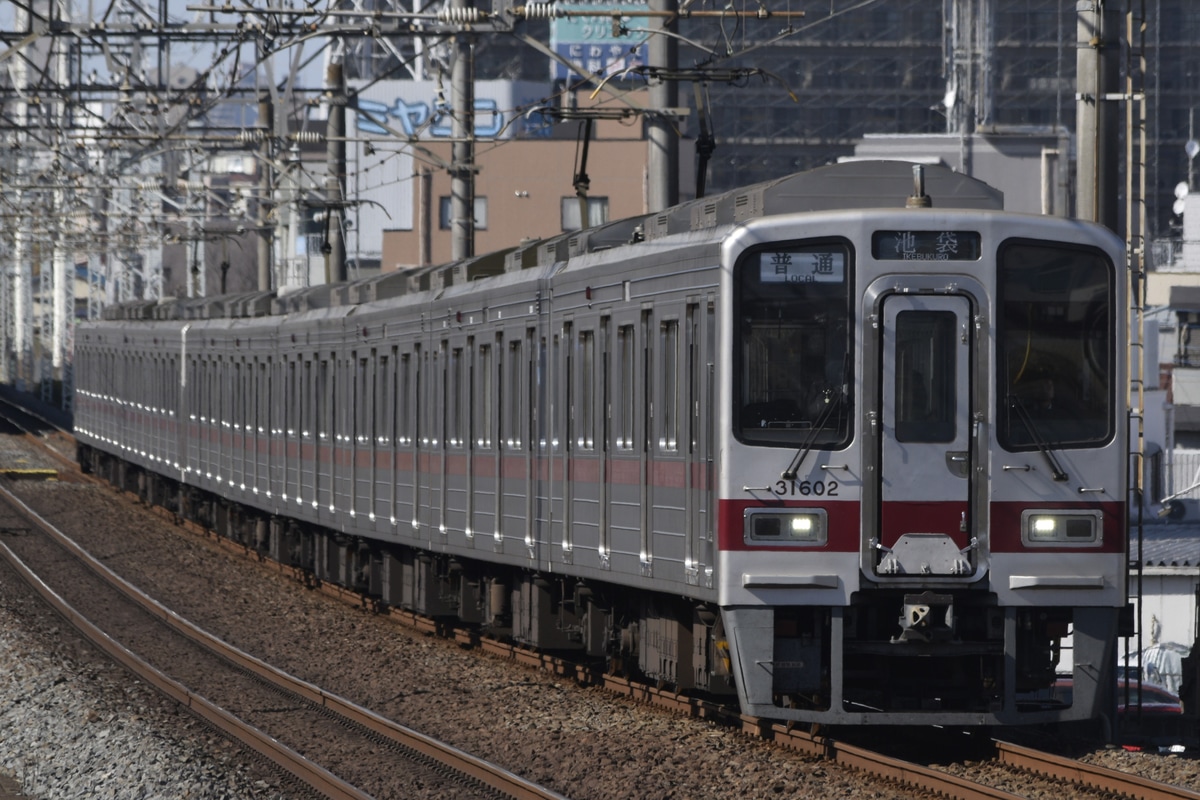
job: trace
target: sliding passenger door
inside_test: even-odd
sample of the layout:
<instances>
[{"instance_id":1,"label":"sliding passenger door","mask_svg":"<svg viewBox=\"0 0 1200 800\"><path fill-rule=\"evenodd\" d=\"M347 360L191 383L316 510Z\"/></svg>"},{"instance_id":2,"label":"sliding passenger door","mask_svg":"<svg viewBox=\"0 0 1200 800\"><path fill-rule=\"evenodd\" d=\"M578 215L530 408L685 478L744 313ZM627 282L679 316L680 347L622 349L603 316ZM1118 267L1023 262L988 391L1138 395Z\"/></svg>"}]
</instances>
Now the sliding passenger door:
<instances>
[{"instance_id":1,"label":"sliding passenger door","mask_svg":"<svg viewBox=\"0 0 1200 800\"><path fill-rule=\"evenodd\" d=\"M646 437L647 401L645 393L645 347L643 342L645 321L638 311L614 316L611 321L614 328L610 352L610 392L607 405L609 446L606 470L607 507L606 511L607 535L610 546L608 554L613 569L628 575L650 574L651 558L645 529L648 497Z\"/></svg>"},{"instance_id":2,"label":"sliding passenger door","mask_svg":"<svg viewBox=\"0 0 1200 800\"><path fill-rule=\"evenodd\" d=\"M711 587L713 568L712 522L714 515L712 506L713 488L713 448L712 411L715 407L714 359L715 335L715 310L712 301L688 304L684 324L685 347L682 380L683 400L681 446L685 449L686 529L684 566L687 583Z\"/></svg>"},{"instance_id":3,"label":"sliding passenger door","mask_svg":"<svg viewBox=\"0 0 1200 800\"><path fill-rule=\"evenodd\" d=\"M500 403L500 465L498 471L499 496L496 550L526 555L533 542L531 482L530 399L531 351L535 341L535 331L531 329L523 335L516 333L505 342L501 368ZM513 543L520 543L520 550L513 547Z\"/></svg>"},{"instance_id":4,"label":"sliding passenger door","mask_svg":"<svg viewBox=\"0 0 1200 800\"><path fill-rule=\"evenodd\" d=\"M419 381L418 367L420 356L420 345L415 345L412 352L396 351L395 385L393 389L394 441L391 520L395 526L408 535L415 535L418 525L416 501L418 457L417 436L417 388Z\"/></svg>"}]
</instances>

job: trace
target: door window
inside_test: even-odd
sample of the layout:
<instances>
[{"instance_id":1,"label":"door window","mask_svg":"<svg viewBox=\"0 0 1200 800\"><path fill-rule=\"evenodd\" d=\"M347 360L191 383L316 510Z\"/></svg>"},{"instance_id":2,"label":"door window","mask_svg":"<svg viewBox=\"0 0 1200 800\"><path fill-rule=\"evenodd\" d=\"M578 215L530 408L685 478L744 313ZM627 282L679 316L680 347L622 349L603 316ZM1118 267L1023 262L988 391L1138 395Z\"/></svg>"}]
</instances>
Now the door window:
<instances>
[{"instance_id":1,"label":"door window","mask_svg":"<svg viewBox=\"0 0 1200 800\"><path fill-rule=\"evenodd\" d=\"M902 442L940 443L953 441L956 436L956 361L955 354L956 316L950 311L903 311L896 318L896 363L895 367L896 439Z\"/></svg>"}]
</instances>

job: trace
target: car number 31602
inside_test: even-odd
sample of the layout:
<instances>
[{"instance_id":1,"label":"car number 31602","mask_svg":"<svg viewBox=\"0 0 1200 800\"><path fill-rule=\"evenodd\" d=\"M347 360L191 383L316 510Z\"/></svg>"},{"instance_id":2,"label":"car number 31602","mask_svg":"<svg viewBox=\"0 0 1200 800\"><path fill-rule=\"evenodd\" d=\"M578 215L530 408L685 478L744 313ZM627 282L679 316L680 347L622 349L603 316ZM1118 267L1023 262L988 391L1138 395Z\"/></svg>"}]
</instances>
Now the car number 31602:
<instances>
[{"instance_id":1,"label":"car number 31602","mask_svg":"<svg viewBox=\"0 0 1200 800\"><path fill-rule=\"evenodd\" d=\"M778 496L837 496L839 487L837 481L824 481L820 480L814 481L807 480L799 481L794 480L790 481L782 479L773 484L772 492Z\"/></svg>"}]
</instances>

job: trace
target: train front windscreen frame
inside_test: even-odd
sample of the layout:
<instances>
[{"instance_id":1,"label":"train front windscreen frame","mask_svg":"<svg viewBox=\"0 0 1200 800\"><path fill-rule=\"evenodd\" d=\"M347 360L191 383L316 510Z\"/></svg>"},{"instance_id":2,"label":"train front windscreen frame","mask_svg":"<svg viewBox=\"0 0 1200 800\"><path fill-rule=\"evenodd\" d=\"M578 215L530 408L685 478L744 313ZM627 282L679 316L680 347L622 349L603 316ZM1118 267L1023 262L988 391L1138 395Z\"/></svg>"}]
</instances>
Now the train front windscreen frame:
<instances>
[{"instance_id":1,"label":"train front windscreen frame","mask_svg":"<svg viewBox=\"0 0 1200 800\"><path fill-rule=\"evenodd\" d=\"M737 376L734 404L740 410L734 423L736 436L744 443L770 446L842 449L850 442L854 405L850 372L853 359L853 316L855 252L850 242L843 238L774 244L749 250L739 264L734 301L738 314L737 341L734 346L734 371Z\"/></svg>"}]
</instances>

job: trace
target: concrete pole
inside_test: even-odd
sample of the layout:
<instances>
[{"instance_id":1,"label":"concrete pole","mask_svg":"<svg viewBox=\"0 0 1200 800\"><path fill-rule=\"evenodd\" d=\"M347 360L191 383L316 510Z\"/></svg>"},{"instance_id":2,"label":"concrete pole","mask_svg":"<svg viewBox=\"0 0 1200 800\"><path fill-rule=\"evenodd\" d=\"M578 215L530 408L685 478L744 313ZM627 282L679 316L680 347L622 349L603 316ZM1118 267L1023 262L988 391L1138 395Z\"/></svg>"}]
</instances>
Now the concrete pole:
<instances>
[{"instance_id":1,"label":"concrete pole","mask_svg":"<svg viewBox=\"0 0 1200 800\"><path fill-rule=\"evenodd\" d=\"M87 320L96 320L100 318L102 309L106 305L107 297L102 293L108 290L110 281L105 280L101 285L101 276L107 270L108 262L103 254L96 252L91 252L88 256L88 273Z\"/></svg>"},{"instance_id":2,"label":"concrete pole","mask_svg":"<svg viewBox=\"0 0 1200 800\"><path fill-rule=\"evenodd\" d=\"M32 273L29 255L28 226L22 217L18 216L14 223L14 239L12 265L12 295L11 300L13 332L11 350L15 362L14 375L18 388L23 389L23 383L32 353L29 338L32 304L29 283ZM12 109L13 125L19 131L27 126L28 108L25 98L28 86L28 67L25 58L13 58L8 66L14 92ZM20 4L14 4L15 30L28 30L30 25L29 11ZM12 201L19 216L25 210L24 191L19 187L13 190ZM24 157L21 151L15 151L14 173L19 177L25 174L22 164Z\"/></svg>"},{"instance_id":3,"label":"concrete pole","mask_svg":"<svg viewBox=\"0 0 1200 800\"><path fill-rule=\"evenodd\" d=\"M52 249L52 312L51 363L54 377L61 381L69 320L67 308L67 299L73 297L73 280L69 273L67 247L65 242L68 232L65 225L64 192L57 188L54 192L55 223L58 230Z\"/></svg>"},{"instance_id":4,"label":"concrete pole","mask_svg":"<svg viewBox=\"0 0 1200 800\"><path fill-rule=\"evenodd\" d=\"M276 246L277 282L278 291L281 295L310 285L310 278L307 266L302 270L297 267L296 240L296 216L297 174L300 167L299 145L293 143L284 156L286 165L280 177L275 208L275 222L274 241Z\"/></svg>"},{"instance_id":5,"label":"concrete pole","mask_svg":"<svg viewBox=\"0 0 1200 800\"><path fill-rule=\"evenodd\" d=\"M454 53L451 75L451 85L453 109L451 183L451 258L457 261L474 255L475 148L474 143L474 35L464 32L454 35ZM451 8L472 8L472 0L452 0Z\"/></svg>"},{"instance_id":6,"label":"concrete pole","mask_svg":"<svg viewBox=\"0 0 1200 800\"><path fill-rule=\"evenodd\" d=\"M68 312L68 299L74 301L74 284L73 275L69 274L69 257L65 238L73 232L68 229L66 198L63 189L56 189L53 194L53 207L58 234L53 244L51 263L52 317L50 354L52 378L59 381L64 385L68 382L64 370L66 349L69 338L68 327L72 325L74 314ZM64 88L69 82L66 41L63 37L55 37L53 41L54 55L54 83ZM56 99L54 103L54 115L58 130L57 146L61 148L65 142L65 134L69 121L65 99ZM57 7L54 13L61 16L61 22L70 23L70 4L64 4Z\"/></svg>"},{"instance_id":7,"label":"concrete pole","mask_svg":"<svg viewBox=\"0 0 1200 800\"><path fill-rule=\"evenodd\" d=\"M15 221L12 267L12 295L11 299L13 330L11 349L14 362L14 374L9 377L15 380L19 389L23 388L22 382L27 365L28 337L31 305L29 301L29 281L31 273L29 256L28 227L24 219L19 217ZM24 192L20 189L15 189L12 198L17 209L24 208Z\"/></svg>"},{"instance_id":8,"label":"concrete pole","mask_svg":"<svg viewBox=\"0 0 1200 800\"><path fill-rule=\"evenodd\" d=\"M196 190L198 185L194 180L188 180L186 186L185 208L189 219L187 229L188 277L189 275L187 297L192 298L207 296L205 281L206 271L205 253L202 247L204 233L204 222L197 214ZM143 298L148 287L143 285ZM148 276L144 269L143 275ZM196 166L193 161L193 171Z\"/></svg>"},{"instance_id":9,"label":"concrete pole","mask_svg":"<svg viewBox=\"0 0 1200 800\"><path fill-rule=\"evenodd\" d=\"M188 266L187 298L193 298L205 296L202 286L204 272L203 253L200 247L201 242L200 234L197 226L194 221L188 225L186 252L187 252Z\"/></svg>"},{"instance_id":10,"label":"concrete pole","mask_svg":"<svg viewBox=\"0 0 1200 800\"><path fill-rule=\"evenodd\" d=\"M1112 0L1095 0L1077 3L1077 171L1076 214L1078 218L1101 223L1116 232L1118 228L1118 164L1113 152L1118 142L1116 126L1118 117L1112 110L1112 100L1106 98L1115 91L1119 81L1119 43L1121 17Z\"/></svg>"},{"instance_id":11,"label":"concrete pole","mask_svg":"<svg viewBox=\"0 0 1200 800\"><path fill-rule=\"evenodd\" d=\"M144 279L143 295L142 300L163 300L163 283L162 276L163 254L163 244L158 244L148 249L142 259ZM203 279L201 285L205 286Z\"/></svg>"},{"instance_id":12,"label":"concrete pole","mask_svg":"<svg viewBox=\"0 0 1200 800\"><path fill-rule=\"evenodd\" d=\"M53 383L52 356L54 300L54 260L55 244L49 243L35 248L35 261L38 266L36 285L37 297L41 299L37 309L36 322L35 353L36 359L35 366L34 381L44 402L49 403L51 399L50 392ZM50 213L54 213L52 204Z\"/></svg>"},{"instance_id":13,"label":"concrete pole","mask_svg":"<svg viewBox=\"0 0 1200 800\"><path fill-rule=\"evenodd\" d=\"M418 198L417 202L418 254L417 262L419 266L429 266L432 262L432 172L426 167L422 166L418 168L417 178Z\"/></svg>"},{"instance_id":14,"label":"concrete pole","mask_svg":"<svg viewBox=\"0 0 1200 800\"><path fill-rule=\"evenodd\" d=\"M346 251L343 229L345 194L344 182L346 173L346 87L342 62L339 57L330 60L326 67L326 89L329 103L326 133L326 176L325 185L326 205L324 254L326 259L326 282L343 282L347 280Z\"/></svg>"},{"instance_id":15,"label":"concrete pole","mask_svg":"<svg viewBox=\"0 0 1200 800\"><path fill-rule=\"evenodd\" d=\"M262 134L262 140L259 144L259 181L255 214L257 273L257 286L260 291L269 291L272 287L272 228L269 224L270 204L273 198L274 182L274 168L272 160L272 143L274 135L274 109L269 92L264 91L259 94L258 105L258 126Z\"/></svg>"},{"instance_id":16,"label":"concrete pole","mask_svg":"<svg viewBox=\"0 0 1200 800\"><path fill-rule=\"evenodd\" d=\"M0 383L8 384L12 382L9 356L11 341L11 303L12 291L10 270L6 268L0 268ZM3 176L0 176L0 191L4 191Z\"/></svg>"},{"instance_id":17,"label":"concrete pole","mask_svg":"<svg viewBox=\"0 0 1200 800\"><path fill-rule=\"evenodd\" d=\"M647 120L648 152L648 212L660 211L679 203L679 137L676 129L677 121L672 110L678 107L678 85L673 81L652 81L649 87L649 106L652 112ZM675 68L677 64L677 41L674 37L660 33L650 37L647 43L647 65L660 68ZM673 12L678 10L677 0L649 0L649 10ZM663 25L667 28L674 20L670 20Z\"/></svg>"}]
</instances>

